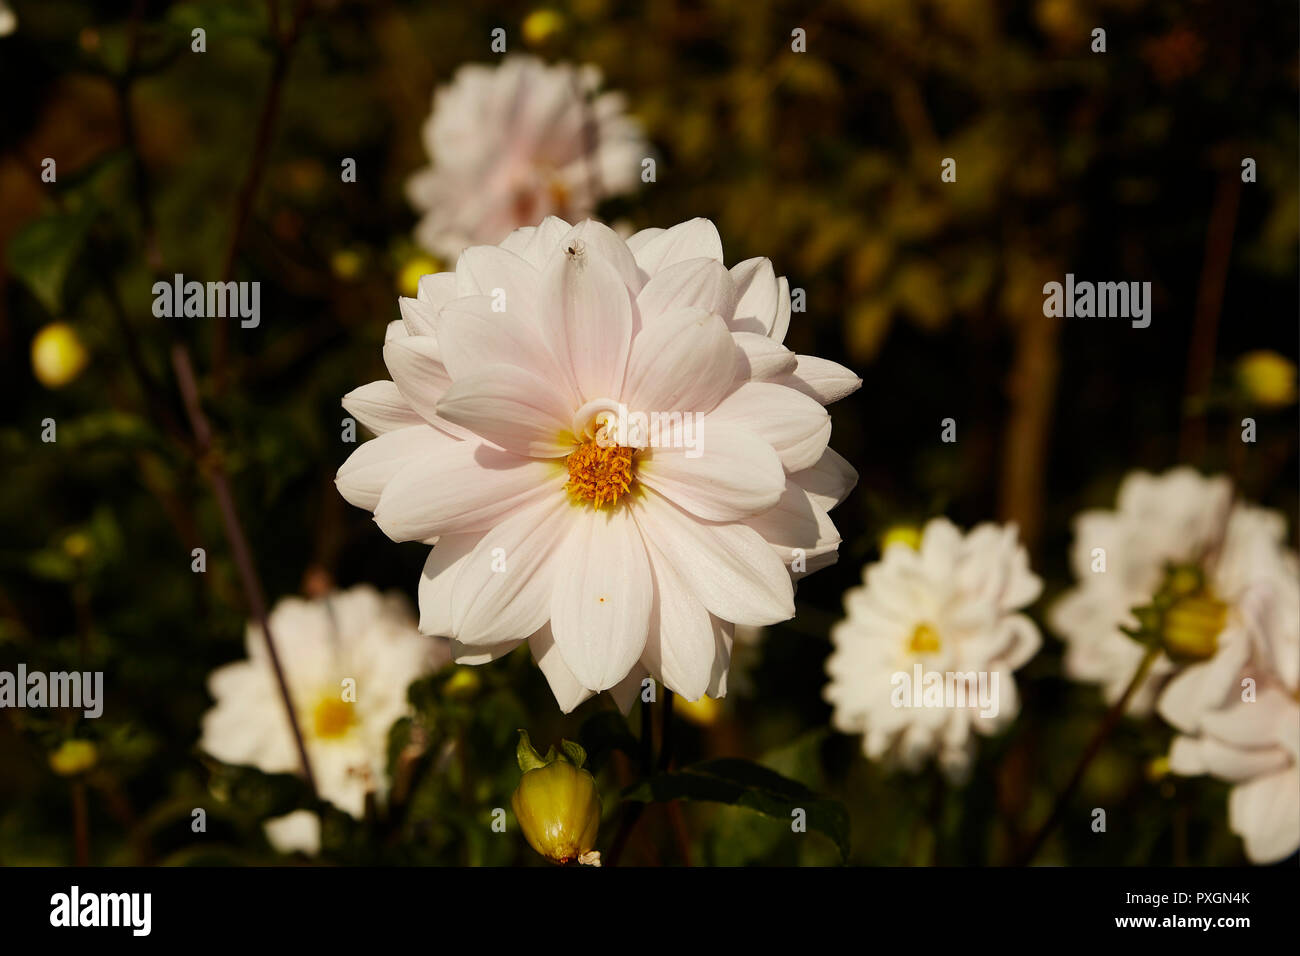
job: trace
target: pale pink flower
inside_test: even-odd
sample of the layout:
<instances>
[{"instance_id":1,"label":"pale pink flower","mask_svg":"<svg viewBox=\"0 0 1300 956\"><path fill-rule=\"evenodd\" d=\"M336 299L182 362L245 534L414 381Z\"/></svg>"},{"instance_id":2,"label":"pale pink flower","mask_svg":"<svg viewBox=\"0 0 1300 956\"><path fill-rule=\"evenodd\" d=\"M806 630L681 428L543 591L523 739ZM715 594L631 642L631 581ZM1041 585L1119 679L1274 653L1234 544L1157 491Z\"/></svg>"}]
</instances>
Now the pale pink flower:
<instances>
[{"instance_id":1,"label":"pale pink flower","mask_svg":"<svg viewBox=\"0 0 1300 956\"><path fill-rule=\"evenodd\" d=\"M510 55L498 67L472 63L459 69L450 85L436 90L433 110L423 128L424 145L433 164L415 172L406 185L409 200L424 215L414 232L418 243L434 254L452 259L470 244L502 242L513 228L534 225L549 214L577 220L593 212L601 199L630 192L638 184L649 148L637 123L626 115L624 97L612 92L597 94L601 73L593 66L547 65L532 56Z\"/></svg>"},{"instance_id":2,"label":"pale pink flower","mask_svg":"<svg viewBox=\"0 0 1300 956\"><path fill-rule=\"evenodd\" d=\"M596 692L611 690L626 707L647 674L691 700L724 694L735 624L765 625L793 616L793 578L834 562L839 538L827 512L850 491L857 474L827 446L832 424L822 404L857 388L858 377L836 364L798 356L781 346L790 317L789 292L764 258L725 268L719 233L706 219L639 233L625 241L603 224L552 219L515 232L499 246L472 246L453 272L424 277L417 299L402 299L402 321L391 326L383 354L393 381L376 382L345 396L344 407L379 436L356 450L339 471L337 485L349 502L374 512L376 522L393 540L435 542L420 583L421 631L453 637L454 656L463 663L486 663L527 641L565 712ZM602 437L597 416L621 403L633 412L679 415L656 443Z\"/></svg>"}]
</instances>

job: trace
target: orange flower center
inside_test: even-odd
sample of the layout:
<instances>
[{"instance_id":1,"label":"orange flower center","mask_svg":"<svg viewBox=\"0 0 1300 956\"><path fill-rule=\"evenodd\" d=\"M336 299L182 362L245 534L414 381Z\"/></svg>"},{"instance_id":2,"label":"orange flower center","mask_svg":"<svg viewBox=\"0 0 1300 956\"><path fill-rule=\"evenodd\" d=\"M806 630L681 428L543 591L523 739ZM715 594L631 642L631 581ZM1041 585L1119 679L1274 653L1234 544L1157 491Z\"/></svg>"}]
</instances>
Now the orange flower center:
<instances>
[{"instance_id":1,"label":"orange flower center","mask_svg":"<svg viewBox=\"0 0 1300 956\"><path fill-rule=\"evenodd\" d=\"M567 463L569 478L565 487L572 498L579 503L590 502L595 509L617 502L626 494L634 481L633 448L609 445L604 446L591 439L580 446L568 456Z\"/></svg>"}]
</instances>

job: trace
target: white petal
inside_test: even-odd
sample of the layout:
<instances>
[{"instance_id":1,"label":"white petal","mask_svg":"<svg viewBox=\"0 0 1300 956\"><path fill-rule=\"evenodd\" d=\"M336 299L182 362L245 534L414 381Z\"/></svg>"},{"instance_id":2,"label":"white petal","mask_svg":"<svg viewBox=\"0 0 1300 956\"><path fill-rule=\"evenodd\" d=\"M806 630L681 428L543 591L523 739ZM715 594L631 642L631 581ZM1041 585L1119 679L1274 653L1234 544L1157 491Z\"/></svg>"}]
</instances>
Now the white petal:
<instances>
[{"instance_id":1,"label":"white petal","mask_svg":"<svg viewBox=\"0 0 1300 956\"><path fill-rule=\"evenodd\" d=\"M452 595L453 630L457 639L467 644L480 646L529 636L549 618L554 579L563 567L556 558L572 516L569 503L561 496L543 500L515 514L484 535L466 561L457 578Z\"/></svg>"},{"instance_id":2,"label":"white petal","mask_svg":"<svg viewBox=\"0 0 1300 956\"><path fill-rule=\"evenodd\" d=\"M759 533L768 544L772 546L784 565L797 575L808 574L833 564L837 558L837 549L841 540L836 528L824 510L816 505L807 493L791 481L785 488L778 502L770 509L755 517L747 519L744 523ZM801 557L803 567L798 572L794 566Z\"/></svg>"},{"instance_id":3,"label":"white petal","mask_svg":"<svg viewBox=\"0 0 1300 956\"><path fill-rule=\"evenodd\" d=\"M461 254L456 267L457 296L486 295L490 297L503 293L511 315L521 319L532 319L538 298L539 272L521 257L498 246L481 245L468 248Z\"/></svg>"},{"instance_id":4,"label":"white petal","mask_svg":"<svg viewBox=\"0 0 1300 956\"><path fill-rule=\"evenodd\" d=\"M661 316L654 324L642 330L633 344L622 392L632 411L645 412L711 411L731 389L736 375L736 348L724 323L719 317L697 308L684 308Z\"/></svg>"},{"instance_id":5,"label":"white petal","mask_svg":"<svg viewBox=\"0 0 1300 956\"><path fill-rule=\"evenodd\" d=\"M858 473L845 459L832 449L828 447L817 462L810 467L792 473L789 478L808 492L814 503L828 512L845 499L857 483Z\"/></svg>"},{"instance_id":6,"label":"white petal","mask_svg":"<svg viewBox=\"0 0 1300 956\"><path fill-rule=\"evenodd\" d=\"M373 512L385 487L406 464L424 457L434 455L457 444L457 440L425 424L421 424L388 432L359 446L340 467L336 477L336 485L340 493L351 504Z\"/></svg>"},{"instance_id":7,"label":"white petal","mask_svg":"<svg viewBox=\"0 0 1300 956\"><path fill-rule=\"evenodd\" d=\"M419 280L417 295L418 300L433 309L435 313L444 305L457 296L455 272L444 272L422 276Z\"/></svg>"},{"instance_id":8,"label":"white petal","mask_svg":"<svg viewBox=\"0 0 1300 956\"><path fill-rule=\"evenodd\" d=\"M568 713L595 693L581 685L565 663L555 642L549 622L530 637L529 643L534 659L546 678L559 706L564 713Z\"/></svg>"},{"instance_id":9,"label":"white petal","mask_svg":"<svg viewBox=\"0 0 1300 956\"><path fill-rule=\"evenodd\" d=\"M523 640L512 640L497 644L473 646L464 644L454 639L448 642L452 661L459 665L476 666L492 662L508 654L520 645Z\"/></svg>"},{"instance_id":10,"label":"white petal","mask_svg":"<svg viewBox=\"0 0 1300 956\"><path fill-rule=\"evenodd\" d=\"M759 257L743 261L732 267L730 273L737 289L738 299L730 325L733 330L759 334L766 337L770 332L775 321L780 299L778 281L769 259Z\"/></svg>"},{"instance_id":11,"label":"white petal","mask_svg":"<svg viewBox=\"0 0 1300 956\"><path fill-rule=\"evenodd\" d=\"M559 245L563 249L572 239L579 239L592 251L613 266L623 283L635 297L646 281L625 241L607 225L588 219L576 225L561 238Z\"/></svg>"},{"instance_id":12,"label":"white petal","mask_svg":"<svg viewBox=\"0 0 1300 956\"><path fill-rule=\"evenodd\" d=\"M584 401L616 395L623 379L633 330L633 308L630 292L611 263L579 240L571 240L562 247L562 254L552 258L542 277L539 313L543 336L554 354L567 364Z\"/></svg>"},{"instance_id":13,"label":"white petal","mask_svg":"<svg viewBox=\"0 0 1300 956\"><path fill-rule=\"evenodd\" d=\"M728 320L735 309L736 291L732 278L718 260L709 258L695 258L682 261L661 270L650 279L637 297L638 309L646 325L652 325L661 314L687 307L698 307Z\"/></svg>"},{"instance_id":14,"label":"white petal","mask_svg":"<svg viewBox=\"0 0 1300 956\"><path fill-rule=\"evenodd\" d=\"M557 462L525 458L483 443L467 441L450 444L437 455L417 459L399 471L386 486L375 510L375 522L394 541L423 540L434 536L488 530L516 511L545 496L560 499L567 474Z\"/></svg>"},{"instance_id":15,"label":"white petal","mask_svg":"<svg viewBox=\"0 0 1300 956\"><path fill-rule=\"evenodd\" d=\"M345 395L342 400L343 408L365 427L375 434L380 435L400 428L423 424L425 420L414 411L402 396L395 383L385 380L380 380L361 387Z\"/></svg>"},{"instance_id":16,"label":"white petal","mask_svg":"<svg viewBox=\"0 0 1300 956\"><path fill-rule=\"evenodd\" d=\"M783 376L787 377L796 367L798 359L795 353L764 335L747 332L735 332L732 337L744 357L740 375L743 379L758 381L775 381L787 384L793 384L784 381Z\"/></svg>"},{"instance_id":17,"label":"white petal","mask_svg":"<svg viewBox=\"0 0 1300 956\"><path fill-rule=\"evenodd\" d=\"M780 560L757 532L741 524L715 524L702 522L683 511L653 490L648 489L635 505L636 519L647 541L654 543L669 559L678 573L709 611L726 621L743 624L762 625L788 619L794 615L792 582Z\"/></svg>"},{"instance_id":18,"label":"white petal","mask_svg":"<svg viewBox=\"0 0 1300 956\"><path fill-rule=\"evenodd\" d=\"M706 520L731 521L760 514L775 506L785 487L785 475L779 458L770 446L751 432L731 425L705 429L699 437L700 445L694 451L678 448L648 448L641 451L637 469L638 480L686 510Z\"/></svg>"},{"instance_id":19,"label":"white petal","mask_svg":"<svg viewBox=\"0 0 1300 956\"><path fill-rule=\"evenodd\" d=\"M640 657L646 642L652 598L652 582L645 545L626 507L611 510L571 509L568 516L572 526L555 562L564 572L557 574L551 604L551 625L556 640L567 666L582 685L597 691L608 689L623 679Z\"/></svg>"},{"instance_id":20,"label":"white petal","mask_svg":"<svg viewBox=\"0 0 1300 956\"><path fill-rule=\"evenodd\" d=\"M571 431L573 410L553 385L516 366L496 365L487 367L452 384L435 407L439 416L520 455L540 457L559 457L571 453L575 440Z\"/></svg>"},{"instance_id":21,"label":"white petal","mask_svg":"<svg viewBox=\"0 0 1300 956\"><path fill-rule=\"evenodd\" d=\"M632 249L637 263L644 272L652 277L661 270L685 259L707 257L723 262L723 253L721 241L715 226L707 219L697 218L677 225L658 234Z\"/></svg>"},{"instance_id":22,"label":"white petal","mask_svg":"<svg viewBox=\"0 0 1300 956\"><path fill-rule=\"evenodd\" d=\"M429 304L416 298L399 297L399 309L402 316L403 327L409 336L434 335L434 322L436 318L437 310Z\"/></svg>"},{"instance_id":23,"label":"white petal","mask_svg":"<svg viewBox=\"0 0 1300 956\"><path fill-rule=\"evenodd\" d=\"M450 636L453 632L451 609L451 597L456 578L466 559L481 538L481 534L470 533L443 536L431 550L424 565L418 587L419 627L421 633L438 636Z\"/></svg>"},{"instance_id":24,"label":"white petal","mask_svg":"<svg viewBox=\"0 0 1300 956\"><path fill-rule=\"evenodd\" d=\"M706 426L713 422L734 424L752 431L770 443L780 456L785 468L791 472L808 468L817 463L826 449L831 431L830 417L817 402L793 389L770 383L750 382L744 384L720 403L706 418Z\"/></svg>"},{"instance_id":25,"label":"white petal","mask_svg":"<svg viewBox=\"0 0 1300 956\"><path fill-rule=\"evenodd\" d=\"M432 335L415 335L391 340L385 344L383 352L385 362L400 393L413 410L427 421L431 422L438 417L436 410L437 401L452 383L443 362L436 338Z\"/></svg>"},{"instance_id":26,"label":"white petal","mask_svg":"<svg viewBox=\"0 0 1300 956\"><path fill-rule=\"evenodd\" d=\"M460 380L482 371L489 366L503 364L517 366L558 387L568 385L568 375L549 349L531 318L523 318L511 312L508 305L505 312L498 312L498 301L490 296L466 296L453 301L441 311L437 324L439 345L444 364L452 380ZM567 401L576 407L579 397L570 387L562 391Z\"/></svg>"},{"instance_id":27,"label":"white petal","mask_svg":"<svg viewBox=\"0 0 1300 956\"><path fill-rule=\"evenodd\" d=\"M654 582L654 602L651 610L650 627L643 658L650 671L658 675L669 689L692 701L704 694L710 684L716 652L714 619L655 545L647 541L647 549Z\"/></svg>"},{"instance_id":28,"label":"white petal","mask_svg":"<svg viewBox=\"0 0 1300 956\"><path fill-rule=\"evenodd\" d=\"M798 355L796 368L782 383L797 389L824 405L840 400L858 389L861 385L861 379L849 369L837 363L813 356Z\"/></svg>"},{"instance_id":29,"label":"white petal","mask_svg":"<svg viewBox=\"0 0 1300 956\"><path fill-rule=\"evenodd\" d=\"M778 279L779 295L778 308L774 324L768 335L777 343L784 342L786 337L791 318L791 296L787 278L783 276Z\"/></svg>"}]
</instances>

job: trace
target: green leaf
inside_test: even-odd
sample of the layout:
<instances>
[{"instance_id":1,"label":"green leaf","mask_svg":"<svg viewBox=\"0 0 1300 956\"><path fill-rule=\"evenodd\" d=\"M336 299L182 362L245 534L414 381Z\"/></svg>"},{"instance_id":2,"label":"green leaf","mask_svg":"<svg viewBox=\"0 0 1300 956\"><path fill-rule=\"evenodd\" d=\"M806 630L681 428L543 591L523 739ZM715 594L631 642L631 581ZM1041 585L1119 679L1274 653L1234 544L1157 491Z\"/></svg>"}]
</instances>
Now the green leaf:
<instances>
[{"instance_id":1,"label":"green leaf","mask_svg":"<svg viewBox=\"0 0 1300 956\"><path fill-rule=\"evenodd\" d=\"M666 802L680 799L721 803L745 808L770 817L791 821L794 810L801 809L806 813L808 827L829 837L836 845L843 860L849 856L849 818L846 809L838 802L821 797L805 786L761 765L742 759L724 758L702 762L675 772L659 774L631 787L623 795L625 800L641 802Z\"/></svg>"},{"instance_id":2,"label":"green leaf","mask_svg":"<svg viewBox=\"0 0 1300 956\"><path fill-rule=\"evenodd\" d=\"M7 263L13 274L26 284L53 316L61 312L63 286L69 270L85 242L95 215L95 207L87 205L77 211L53 213L30 223L13 238L7 250Z\"/></svg>"}]
</instances>

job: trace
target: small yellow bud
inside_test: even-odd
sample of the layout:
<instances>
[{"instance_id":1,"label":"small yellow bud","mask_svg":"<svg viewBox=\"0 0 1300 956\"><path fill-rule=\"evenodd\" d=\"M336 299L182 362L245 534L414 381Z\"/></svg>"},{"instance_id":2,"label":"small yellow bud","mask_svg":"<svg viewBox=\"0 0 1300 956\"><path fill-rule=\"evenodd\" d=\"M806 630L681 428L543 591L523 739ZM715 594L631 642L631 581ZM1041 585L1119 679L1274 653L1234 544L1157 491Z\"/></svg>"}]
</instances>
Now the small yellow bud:
<instances>
[{"instance_id":1,"label":"small yellow bud","mask_svg":"<svg viewBox=\"0 0 1300 956\"><path fill-rule=\"evenodd\" d=\"M552 9L542 8L531 12L524 20L521 27L522 34L527 44L535 47L544 45L562 31L564 26L564 18L560 13Z\"/></svg>"},{"instance_id":2,"label":"small yellow bud","mask_svg":"<svg viewBox=\"0 0 1300 956\"><path fill-rule=\"evenodd\" d=\"M445 691L448 696L458 698L466 698L472 696L481 687L481 678L475 668L466 666L457 667L444 686Z\"/></svg>"},{"instance_id":3,"label":"small yellow bud","mask_svg":"<svg viewBox=\"0 0 1300 956\"><path fill-rule=\"evenodd\" d=\"M1297 368L1295 364L1276 352L1267 350L1249 352L1237 360L1237 379L1246 395L1255 403L1265 408L1284 408L1297 400Z\"/></svg>"},{"instance_id":4,"label":"small yellow bud","mask_svg":"<svg viewBox=\"0 0 1300 956\"><path fill-rule=\"evenodd\" d=\"M586 755L581 747L569 741L564 742L562 752L557 754L552 747L543 759L533 748L526 732L521 731L518 758L523 775L512 799L512 806L527 842L542 856L558 864L577 860L588 865L598 865L599 854L593 852L601 815L601 804L594 777L581 767Z\"/></svg>"},{"instance_id":5,"label":"small yellow bud","mask_svg":"<svg viewBox=\"0 0 1300 956\"><path fill-rule=\"evenodd\" d=\"M897 525L888 529L881 538L881 550L884 551L894 544L901 544L918 551L922 540L922 533L919 528L909 525Z\"/></svg>"},{"instance_id":6,"label":"small yellow bud","mask_svg":"<svg viewBox=\"0 0 1300 956\"><path fill-rule=\"evenodd\" d=\"M49 758L49 765L54 772L63 776L72 776L82 773L95 765L98 756L95 744L85 740L70 739L65 741Z\"/></svg>"},{"instance_id":7,"label":"small yellow bud","mask_svg":"<svg viewBox=\"0 0 1300 956\"><path fill-rule=\"evenodd\" d=\"M92 545L88 536L80 532L73 532L66 537L63 542L64 553L75 560L79 560L86 557L90 553Z\"/></svg>"},{"instance_id":8,"label":"small yellow bud","mask_svg":"<svg viewBox=\"0 0 1300 956\"><path fill-rule=\"evenodd\" d=\"M423 276L438 273L441 269L441 263L431 256L420 254L411 258L405 263L400 271L398 279L398 288L401 295L412 299L418 295L419 281Z\"/></svg>"},{"instance_id":9,"label":"small yellow bud","mask_svg":"<svg viewBox=\"0 0 1300 956\"><path fill-rule=\"evenodd\" d=\"M72 382L82 371L88 362L88 354L72 327L65 322L56 322L47 325L38 332L31 345L31 359L34 373L37 379L48 388L57 388Z\"/></svg>"},{"instance_id":10,"label":"small yellow bud","mask_svg":"<svg viewBox=\"0 0 1300 956\"><path fill-rule=\"evenodd\" d=\"M675 702L676 712L690 722L700 726L709 726L717 722L722 710L721 701L702 695L696 702L689 701L684 698L678 697Z\"/></svg>"},{"instance_id":11,"label":"small yellow bud","mask_svg":"<svg viewBox=\"0 0 1300 956\"><path fill-rule=\"evenodd\" d=\"M331 270L336 277L345 281L354 279L360 274L362 263L362 256L354 250L343 249L334 253L330 260Z\"/></svg>"},{"instance_id":12,"label":"small yellow bud","mask_svg":"<svg viewBox=\"0 0 1300 956\"><path fill-rule=\"evenodd\" d=\"M1213 656L1217 651L1219 635L1223 629L1227 615L1227 606L1213 597L1203 594L1182 597L1175 601L1165 613L1162 637L1166 652L1176 660L1204 660Z\"/></svg>"},{"instance_id":13,"label":"small yellow bud","mask_svg":"<svg viewBox=\"0 0 1300 956\"><path fill-rule=\"evenodd\" d=\"M1166 777L1171 771L1171 765L1168 756L1163 756L1152 759L1148 762L1145 769L1147 778L1150 782L1156 782Z\"/></svg>"}]
</instances>

